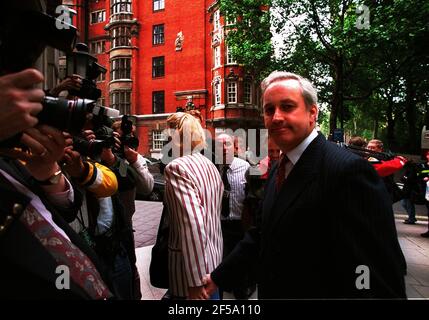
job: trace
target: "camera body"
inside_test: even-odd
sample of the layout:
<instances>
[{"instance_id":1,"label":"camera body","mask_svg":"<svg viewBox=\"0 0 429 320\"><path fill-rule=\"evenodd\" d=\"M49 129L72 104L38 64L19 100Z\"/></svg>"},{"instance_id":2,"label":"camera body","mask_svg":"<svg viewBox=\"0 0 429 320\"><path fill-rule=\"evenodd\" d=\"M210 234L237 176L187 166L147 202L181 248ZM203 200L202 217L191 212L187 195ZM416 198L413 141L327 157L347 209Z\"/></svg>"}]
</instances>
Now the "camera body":
<instances>
[{"instance_id":1,"label":"camera body","mask_svg":"<svg viewBox=\"0 0 429 320\"><path fill-rule=\"evenodd\" d=\"M83 43L77 43L75 51L68 54L67 57L67 61L66 76L69 77L76 75L80 76L82 79L82 87L78 90L70 90L69 93L74 96L94 100L100 99L101 94L101 90L97 89L96 80L101 73L106 73L106 69L97 63L97 58L90 54L87 45Z\"/></svg>"},{"instance_id":2,"label":"camera body","mask_svg":"<svg viewBox=\"0 0 429 320\"><path fill-rule=\"evenodd\" d=\"M81 155L90 157L95 160L99 158L104 148L113 148L115 144L115 140L113 134L113 130L105 125L101 124L99 127L94 129L94 133L96 137L96 139L89 141L81 137L77 136L73 137L73 146L74 150L78 151Z\"/></svg>"},{"instance_id":3,"label":"camera body","mask_svg":"<svg viewBox=\"0 0 429 320\"><path fill-rule=\"evenodd\" d=\"M127 146L132 149L137 149L139 145L139 139L132 135L134 122L129 119L130 117L126 115L123 115L121 122L121 126L122 134L121 139L120 137L122 147Z\"/></svg>"}]
</instances>

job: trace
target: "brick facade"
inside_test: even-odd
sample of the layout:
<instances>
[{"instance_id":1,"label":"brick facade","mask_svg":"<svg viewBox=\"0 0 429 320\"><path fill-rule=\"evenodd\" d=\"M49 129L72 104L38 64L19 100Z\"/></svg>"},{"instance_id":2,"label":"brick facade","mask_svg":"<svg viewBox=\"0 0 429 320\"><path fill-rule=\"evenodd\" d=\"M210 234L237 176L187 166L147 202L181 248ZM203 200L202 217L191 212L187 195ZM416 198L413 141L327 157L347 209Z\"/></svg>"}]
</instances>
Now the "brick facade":
<instances>
[{"instance_id":1,"label":"brick facade","mask_svg":"<svg viewBox=\"0 0 429 320\"><path fill-rule=\"evenodd\" d=\"M156 8L161 10L154 10L154 0L146 1L128 0L108 0L88 1L86 5L80 5L80 0L75 0L77 15L73 21L80 31L80 41L85 42L90 46L93 41L105 41L104 52L97 54L98 62L107 69L105 80L97 83L102 92L105 106L118 107L114 102L125 97L119 92L130 92L130 113L138 116L137 130L140 141L139 152L148 156L159 156L159 151L153 148L153 132L164 128L167 115L186 105L190 100L201 112L206 126L213 134L216 128L258 128L262 126L262 119L259 107L258 89L251 76L244 71L242 67L235 63L228 64L225 40L225 34L228 30L223 17L218 14L217 3L212 0L172 1L173 0L155 1ZM114 59L121 66L128 65L123 59L131 61L129 79L113 79L112 68ZM164 108L162 114L154 114L153 99L161 101L164 91ZM164 71L162 75L162 67L156 68L157 74L153 74L154 57L158 65L164 60ZM110 40L119 33L127 39ZM101 22L91 23L94 17L99 17ZM219 56L215 67L215 51ZM215 96L215 88L219 90L217 100ZM103 22L103 14L98 14L103 9L105 13Z\"/></svg>"}]
</instances>

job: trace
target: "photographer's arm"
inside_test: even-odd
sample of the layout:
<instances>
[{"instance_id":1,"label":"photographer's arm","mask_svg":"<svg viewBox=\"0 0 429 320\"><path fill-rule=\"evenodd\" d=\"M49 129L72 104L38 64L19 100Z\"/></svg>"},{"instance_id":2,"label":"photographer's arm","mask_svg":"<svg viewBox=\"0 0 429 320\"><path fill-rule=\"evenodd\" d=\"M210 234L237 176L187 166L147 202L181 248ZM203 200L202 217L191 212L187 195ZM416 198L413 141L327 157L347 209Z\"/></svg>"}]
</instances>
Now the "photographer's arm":
<instances>
[{"instance_id":1,"label":"photographer's arm","mask_svg":"<svg viewBox=\"0 0 429 320\"><path fill-rule=\"evenodd\" d=\"M95 197L99 198L112 196L118 190L118 183L115 174L108 168L98 163L94 163L82 160L79 153L70 149L66 149L64 157L66 164L65 169L68 174L76 180L78 184L84 187L95 195Z\"/></svg>"},{"instance_id":2,"label":"photographer's arm","mask_svg":"<svg viewBox=\"0 0 429 320\"><path fill-rule=\"evenodd\" d=\"M136 178L136 187L139 192L146 195L153 191L154 181L152 174L149 171L146 162L142 156L136 151L126 146L124 151L126 159L130 164L133 169L137 172Z\"/></svg>"}]
</instances>

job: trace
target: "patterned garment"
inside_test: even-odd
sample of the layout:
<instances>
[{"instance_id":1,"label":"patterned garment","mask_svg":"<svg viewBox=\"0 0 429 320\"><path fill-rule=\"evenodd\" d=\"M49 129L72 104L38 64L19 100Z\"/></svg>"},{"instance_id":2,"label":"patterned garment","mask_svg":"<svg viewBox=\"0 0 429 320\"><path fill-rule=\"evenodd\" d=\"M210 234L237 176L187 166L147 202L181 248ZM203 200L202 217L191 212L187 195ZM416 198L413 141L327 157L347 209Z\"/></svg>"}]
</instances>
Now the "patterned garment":
<instances>
[{"instance_id":1,"label":"patterned garment","mask_svg":"<svg viewBox=\"0 0 429 320\"><path fill-rule=\"evenodd\" d=\"M21 221L35 236L40 242L49 252L59 265L64 265L69 267L70 272L70 276L74 283L81 287L92 299L106 299L112 297L112 295L102 280L100 275L93 264L85 254L53 228L37 210L30 204L29 204L21 217Z\"/></svg>"},{"instance_id":2,"label":"patterned garment","mask_svg":"<svg viewBox=\"0 0 429 320\"><path fill-rule=\"evenodd\" d=\"M223 191L223 186L220 175L213 163L199 153L174 159L165 169L166 185L166 197L165 201L168 208L170 229L169 242L169 266L170 288L172 295L182 297L188 297L188 287L203 286L203 277L212 271L222 261L223 242L220 221L221 203Z\"/></svg>"},{"instance_id":3,"label":"patterned garment","mask_svg":"<svg viewBox=\"0 0 429 320\"><path fill-rule=\"evenodd\" d=\"M240 220L242 217L243 205L245 198L245 187L246 181L245 174L250 166L250 164L244 160L236 157L234 157L232 162L227 171L227 175L231 190L229 198L229 204L230 212L227 219L236 220Z\"/></svg>"}]
</instances>

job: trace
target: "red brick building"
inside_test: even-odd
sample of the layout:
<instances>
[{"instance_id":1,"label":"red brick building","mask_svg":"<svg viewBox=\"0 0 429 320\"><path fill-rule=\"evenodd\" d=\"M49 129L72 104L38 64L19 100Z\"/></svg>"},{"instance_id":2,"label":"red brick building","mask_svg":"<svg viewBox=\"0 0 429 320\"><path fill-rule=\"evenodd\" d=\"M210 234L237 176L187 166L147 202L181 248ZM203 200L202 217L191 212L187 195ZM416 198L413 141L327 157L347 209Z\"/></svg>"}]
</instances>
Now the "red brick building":
<instances>
[{"instance_id":1,"label":"red brick building","mask_svg":"<svg viewBox=\"0 0 429 320\"><path fill-rule=\"evenodd\" d=\"M76 11L77 15L73 18L75 26L80 30L80 41L87 43L91 52L98 58L98 62L107 69L106 76L99 79L98 86L103 93L100 103L120 110L122 114L132 114L138 117L138 132L141 143L139 149L140 153L157 157L161 146L161 132L165 127L165 118L179 107L185 107L189 101L200 111L205 121L204 125L213 133L228 128L258 128L262 126L262 119L259 107L259 91L251 75L246 73L234 60L228 51L225 41L225 35L230 27L226 24L217 7L217 1L209 0L180 1L176 0L149 0L145 1L131 0L74 0L62 2Z\"/></svg>"}]
</instances>

